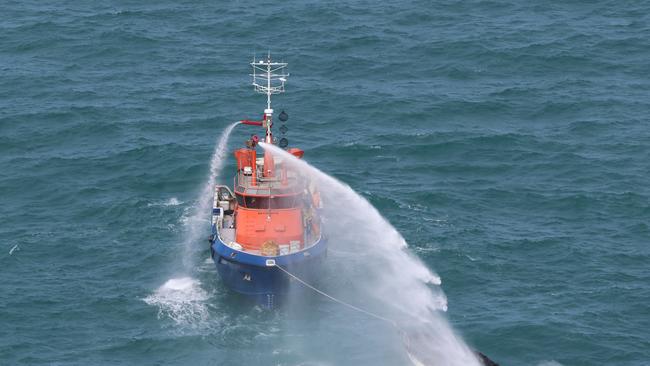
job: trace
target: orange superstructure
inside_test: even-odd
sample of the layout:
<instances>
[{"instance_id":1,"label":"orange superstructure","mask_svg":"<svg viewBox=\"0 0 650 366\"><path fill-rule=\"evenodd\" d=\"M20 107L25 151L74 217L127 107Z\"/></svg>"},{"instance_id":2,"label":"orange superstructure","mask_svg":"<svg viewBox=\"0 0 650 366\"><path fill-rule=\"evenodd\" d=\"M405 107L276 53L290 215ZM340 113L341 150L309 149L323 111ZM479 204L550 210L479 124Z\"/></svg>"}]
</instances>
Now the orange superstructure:
<instances>
[{"instance_id":1,"label":"orange superstructure","mask_svg":"<svg viewBox=\"0 0 650 366\"><path fill-rule=\"evenodd\" d=\"M264 153L264 158L258 159L254 143L250 142L249 147L236 150L235 155L238 167L234 188L237 203L234 210L235 241L246 251L251 252L259 251L264 244L271 242L275 245L290 245L301 248L305 245L306 235L319 232L311 217L311 194L304 179L285 165L283 161L275 159L268 151ZM301 158L305 154L302 150L294 148L289 150L294 156Z\"/></svg>"}]
</instances>

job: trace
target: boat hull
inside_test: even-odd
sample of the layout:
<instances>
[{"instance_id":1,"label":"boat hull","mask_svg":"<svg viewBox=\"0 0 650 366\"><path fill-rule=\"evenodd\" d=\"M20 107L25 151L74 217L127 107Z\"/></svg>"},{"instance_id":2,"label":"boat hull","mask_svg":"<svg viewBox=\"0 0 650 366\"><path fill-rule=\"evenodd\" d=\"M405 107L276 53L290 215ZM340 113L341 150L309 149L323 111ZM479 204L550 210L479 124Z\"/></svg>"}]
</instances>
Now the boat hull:
<instances>
[{"instance_id":1,"label":"boat hull","mask_svg":"<svg viewBox=\"0 0 650 366\"><path fill-rule=\"evenodd\" d=\"M265 308L274 308L284 301L291 290L302 291L304 287L291 278L288 274L276 267L279 266L309 283L316 281L318 276L321 263L326 255L327 241L322 236L313 246L295 253L272 257L259 256L230 248L217 236L211 246L211 255L215 264L220 277L224 284L232 290L253 299Z\"/></svg>"}]
</instances>

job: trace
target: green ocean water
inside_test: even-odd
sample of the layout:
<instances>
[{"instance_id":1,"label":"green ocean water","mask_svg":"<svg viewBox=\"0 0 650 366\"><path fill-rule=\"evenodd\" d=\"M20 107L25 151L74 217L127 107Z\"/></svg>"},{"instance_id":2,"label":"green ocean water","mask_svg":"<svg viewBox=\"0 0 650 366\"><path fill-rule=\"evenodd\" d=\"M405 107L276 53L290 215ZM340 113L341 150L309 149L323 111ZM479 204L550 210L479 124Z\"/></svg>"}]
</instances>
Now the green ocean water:
<instances>
[{"instance_id":1,"label":"green ocean water","mask_svg":"<svg viewBox=\"0 0 650 366\"><path fill-rule=\"evenodd\" d=\"M290 113L288 140L306 151L306 161L346 183L371 202L404 236L412 252L441 277L449 308L445 316L464 341L504 365L650 365L650 141L649 114L650 4L641 1L549 2L539 4L513 1L379 2L138 2L4 1L0 3L0 263L0 365L397 365L405 359L398 340L373 321L321 299L312 299L313 315L297 314L288 309L265 312L232 295L220 284L204 239L187 242L193 229L203 230L192 217L209 172L210 159L218 137L235 120L260 117L265 98L252 92L248 61L269 51L290 64L287 94L275 98L275 106ZM238 127L231 136L229 148L239 147L252 131ZM231 183L234 160L229 156L218 182ZM184 259L195 267L191 277L183 277ZM166 285L183 287L183 292L161 291Z\"/></svg>"}]
</instances>

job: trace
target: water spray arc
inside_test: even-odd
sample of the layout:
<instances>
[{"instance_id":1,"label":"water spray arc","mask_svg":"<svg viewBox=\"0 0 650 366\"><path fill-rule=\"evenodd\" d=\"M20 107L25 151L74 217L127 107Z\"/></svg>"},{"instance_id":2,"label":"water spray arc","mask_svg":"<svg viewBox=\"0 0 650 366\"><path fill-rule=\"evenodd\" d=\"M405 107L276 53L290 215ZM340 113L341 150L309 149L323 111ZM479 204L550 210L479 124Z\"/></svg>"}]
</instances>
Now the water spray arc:
<instances>
[{"instance_id":1,"label":"water spray arc","mask_svg":"<svg viewBox=\"0 0 650 366\"><path fill-rule=\"evenodd\" d=\"M196 246L196 243L201 242L205 235L205 227L209 216L212 192L216 179L222 171L226 158L229 138L235 127L242 122L238 121L227 126L222 133L216 143L210 161L210 167L208 176L205 180L194 207L192 214L187 220L187 234L183 243L183 265L186 272L191 270L194 266L193 260L194 254L197 250L203 250L203 247Z\"/></svg>"},{"instance_id":2,"label":"water spray arc","mask_svg":"<svg viewBox=\"0 0 650 366\"><path fill-rule=\"evenodd\" d=\"M365 307L352 306L392 325L401 333L410 359L414 364L425 365L480 366L474 353L454 331L441 313L446 309L446 298L440 289L430 285L440 285L440 278L406 250L406 242L396 229L366 200L345 184L326 174L274 145L260 143L262 147L313 181L319 188L323 201L322 218L330 229L327 233L331 248L354 252L359 255L328 258L326 266L333 266L338 278L344 278L347 290L340 290L341 286L333 285L333 291L325 295L337 298L356 299L355 303L365 303ZM345 210L341 210L337 202L345 202Z\"/></svg>"},{"instance_id":3,"label":"water spray arc","mask_svg":"<svg viewBox=\"0 0 650 366\"><path fill-rule=\"evenodd\" d=\"M153 293L143 299L147 304L158 307L158 317L166 316L180 326L196 328L205 323L209 316L208 307L206 303L209 299L208 293L202 289L200 281L192 276L193 271L196 266L195 260L197 251L203 251L204 247L198 244L204 242L205 230L209 213L210 197L214 184L224 165L229 138L233 130L241 122L235 122L226 127L216 142L210 161L210 167L208 176L204 182L202 189L194 205L190 209L192 214L184 222L187 231L183 241L182 250L182 274L168 280Z\"/></svg>"}]
</instances>

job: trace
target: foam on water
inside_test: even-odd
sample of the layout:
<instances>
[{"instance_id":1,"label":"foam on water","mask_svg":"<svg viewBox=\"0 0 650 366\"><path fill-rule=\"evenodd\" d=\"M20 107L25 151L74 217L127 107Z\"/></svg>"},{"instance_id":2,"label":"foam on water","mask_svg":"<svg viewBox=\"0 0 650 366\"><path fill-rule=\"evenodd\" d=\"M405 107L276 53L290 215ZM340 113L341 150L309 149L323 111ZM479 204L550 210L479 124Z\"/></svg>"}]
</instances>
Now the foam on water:
<instances>
[{"instance_id":1,"label":"foam on water","mask_svg":"<svg viewBox=\"0 0 650 366\"><path fill-rule=\"evenodd\" d=\"M156 206L177 206L182 204L183 202L179 200L179 199L175 197L172 197L164 201L153 202L148 204L147 206L149 207Z\"/></svg>"},{"instance_id":2,"label":"foam on water","mask_svg":"<svg viewBox=\"0 0 650 366\"><path fill-rule=\"evenodd\" d=\"M441 283L440 277L431 272L421 261L406 250L407 243L400 233L365 199L355 192L352 188L277 147L262 143L262 147L279 157L316 183L323 200L322 217L330 248L354 254L333 256L325 262L336 275L331 280L342 282L328 286L338 296L345 297L350 302L368 307L372 306L371 310L393 320L405 331L407 336L406 345L409 358L425 365L480 365L471 350L453 330L441 313L447 309L446 296L437 286Z\"/></svg>"},{"instance_id":3,"label":"foam on water","mask_svg":"<svg viewBox=\"0 0 650 366\"><path fill-rule=\"evenodd\" d=\"M173 278L167 281L159 288L154 293L143 299L147 304L159 307L158 318L166 317L172 319L176 324L186 326L195 326L207 320L209 315L208 309L205 303L209 298L209 294L201 288L199 280L189 277L182 277L178 278Z\"/></svg>"},{"instance_id":4,"label":"foam on water","mask_svg":"<svg viewBox=\"0 0 650 366\"><path fill-rule=\"evenodd\" d=\"M9 255L13 255L14 252L18 250L20 250L20 248L18 244L14 245L9 251Z\"/></svg>"},{"instance_id":5,"label":"foam on water","mask_svg":"<svg viewBox=\"0 0 650 366\"><path fill-rule=\"evenodd\" d=\"M170 279L151 295L144 299L147 304L159 307L159 317L169 317L179 325L197 327L208 319L209 314L206 302L209 298L209 294L201 288L201 282L188 275L194 272L200 267L195 265L194 253L197 244L204 233L208 218L214 183L223 168L229 137L235 126L240 123L236 122L228 126L223 132L217 142L211 158L209 174L205 181L195 205L189 209L189 215L181 217L181 221L186 229L183 245L183 266L184 276ZM177 205L181 203L175 198L171 198L164 205Z\"/></svg>"}]
</instances>

